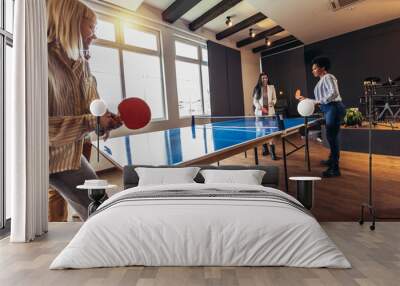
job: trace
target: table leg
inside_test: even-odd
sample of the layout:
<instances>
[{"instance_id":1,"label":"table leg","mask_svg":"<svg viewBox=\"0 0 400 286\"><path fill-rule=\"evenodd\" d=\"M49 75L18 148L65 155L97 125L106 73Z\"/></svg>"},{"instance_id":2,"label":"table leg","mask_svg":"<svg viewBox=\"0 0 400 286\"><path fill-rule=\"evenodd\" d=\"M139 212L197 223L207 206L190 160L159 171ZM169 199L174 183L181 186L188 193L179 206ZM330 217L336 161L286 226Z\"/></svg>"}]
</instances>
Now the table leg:
<instances>
[{"instance_id":1,"label":"table leg","mask_svg":"<svg viewBox=\"0 0 400 286\"><path fill-rule=\"evenodd\" d=\"M310 160L309 149L309 136L308 125L308 121L307 117L304 118L305 122L305 155L305 159L307 166L308 171L310 172L311 170Z\"/></svg>"},{"instance_id":2,"label":"table leg","mask_svg":"<svg viewBox=\"0 0 400 286\"><path fill-rule=\"evenodd\" d=\"M283 136L282 138L282 148L283 158L284 166L285 184L285 190L287 194L289 190L288 174L287 163L286 143L285 139Z\"/></svg>"},{"instance_id":3,"label":"table leg","mask_svg":"<svg viewBox=\"0 0 400 286\"><path fill-rule=\"evenodd\" d=\"M255 161L255 165L259 165L258 152L258 148L256 147L254 147L254 151Z\"/></svg>"}]
</instances>

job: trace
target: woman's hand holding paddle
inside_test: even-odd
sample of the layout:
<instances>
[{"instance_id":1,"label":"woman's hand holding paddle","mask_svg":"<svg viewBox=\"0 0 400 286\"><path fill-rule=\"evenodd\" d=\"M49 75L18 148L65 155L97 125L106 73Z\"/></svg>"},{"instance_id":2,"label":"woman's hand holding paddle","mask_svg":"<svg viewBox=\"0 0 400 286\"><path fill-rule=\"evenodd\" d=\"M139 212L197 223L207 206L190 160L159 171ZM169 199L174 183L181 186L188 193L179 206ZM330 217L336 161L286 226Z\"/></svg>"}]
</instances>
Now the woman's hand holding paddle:
<instances>
[{"instance_id":1,"label":"woman's hand holding paddle","mask_svg":"<svg viewBox=\"0 0 400 286\"><path fill-rule=\"evenodd\" d=\"M301 95L301 90L299 89L297 89L295 93L295 98L300 101L304 100L305 99L307 98Z\"/></svg>"},{"instance_id":2,"label":"woman's hand holding paddle","mask_svg":"<svg viewBox=\"0 0 400 286\"><path fill-rule=\"evenodd\" d=\"M118 115L112 113L108 111L104 114L104 115L100 117L100 125L101 129L105 131L109 131L115 129L116 129L122 126L122 124L121 120Z\"/></svg>"}]
</instances>

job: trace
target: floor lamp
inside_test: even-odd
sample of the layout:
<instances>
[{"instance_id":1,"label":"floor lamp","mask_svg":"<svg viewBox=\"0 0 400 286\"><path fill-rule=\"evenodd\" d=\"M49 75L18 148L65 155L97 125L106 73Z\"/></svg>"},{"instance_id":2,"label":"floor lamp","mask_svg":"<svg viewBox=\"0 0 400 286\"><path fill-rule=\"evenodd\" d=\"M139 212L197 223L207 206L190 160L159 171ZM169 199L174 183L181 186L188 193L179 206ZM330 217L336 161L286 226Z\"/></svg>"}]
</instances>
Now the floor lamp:
<instances>
[{"instance_id":1,"label":"floor lamp","mask_svg":"<svg viewBox=\"0 0 400 286\"><path fill-rule=\"evenodd\" d=\"M375 206L374 206L372 197L373 189L373 185L372 178L373 180L372 165L373 158L372 147L372 130L373 122L372 107L373 95L375 88L375 82L371 81L366 81L368 82L364 82L364 86L366 94L368 99L369 119L368 141L369 147L369 187L368 202L361 205L361 216L359 222L361 226L364 222L364 209L368 209L370 214L372 218L372 223L370 226L370 230L375 230L376 214Z\"/></svg>"},{"instance_id":2,"label":"floor lamp","mask_svg":"<svg viewBox=\"0 0 400 286\"><path fill-rule=\"evenodd\" d=\"M104 101L100 99L96 99L92 101L90 105L90 110L92 115L96 116L96 124L97 144L97 162L99 162L99 149L100 129L100 117L104 115L107 111L107 109L106 105Z\"/></svg>"}]
</instances>

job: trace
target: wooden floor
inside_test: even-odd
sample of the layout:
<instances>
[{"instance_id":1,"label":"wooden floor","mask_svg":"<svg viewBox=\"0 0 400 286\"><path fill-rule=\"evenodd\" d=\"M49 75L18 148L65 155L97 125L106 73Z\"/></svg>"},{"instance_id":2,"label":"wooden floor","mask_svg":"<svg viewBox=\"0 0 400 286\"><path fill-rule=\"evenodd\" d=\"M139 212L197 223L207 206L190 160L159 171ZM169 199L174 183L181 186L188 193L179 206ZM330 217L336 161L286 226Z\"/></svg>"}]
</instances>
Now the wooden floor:
<instances>
[{"instance_id":1,"label":"wooden floor","mask_svg":"<svg viewBox=\"0 0 400 286\"><path fill-rule=\"evenodd\" d=\"M319 221L357 221L360 216L360 208L361 204L368 201L368 154L349 152L341 152L341 166L342 176L339 178L334 178L324 179L316 184L315 204L312 212ZM376 155L373 157L374 193L374 201L376 205L378 216L382 218L400 218L400 157L390 156ZM307 172L304 162L304 153L302 150L295 153L289 157L288 164L289 176L301 176L305 175L320 176L325 167L320 166L320 161L328 158L329 150L316 141L312 141L310 149L312 172ZM247 159L243 153L221 162L222 165L231 164L235 164L250 165L254 164L254 153L249 150ZM269 156L264 157L259 153L260 164L267 165L275 165L280 167L281 172L280 189L284 190L283 160L276 161L272 161ZM117 170L100 175L104 178L118 185L122 186L122 173ZM290 181L289 193L295 195L296 187L294 183ZM293 142L300 144L303 142L299 136L293 138ZM278 147L277 155L281 156L280 144Z\"/></svg>"},{"instance_id":2,"label":"wooden floor","mask_svg":"<svg viewBox=\"0 0 400 286\"><path fill-rule=\"evenodd\" d=\"M315 202L315 206L312 211L319 221L353 221L358 220L360 213L360 205L364 202L368 202L368 154L351 152L341 152L341 168L342 176L338 178L332 178L324 179L316 184ZM373 158L373 171L374 201L376 205L378 216L385 218L400 218L400 157L391 156L375 155ZM299 151L290 156L288 163L289 176L301 176L306 175L319 176L327 168L320 165L320 161L327 158L329 154L329 150L316 141L312 141L310 149L311 163L312 169L311 173L307 172L304 162L304 155L303 151ZM284 189L283 163L282 160L273 162L268 157L264 157L260 162L262 164L271 164L279 166L281 170L280 190ZM245 159L243 155L239 155L234 158L224 161L223 164L249 164L253 163L253 157ZM289 193L294 195L296 190L296 186L294 182L290 182ZM303 143L297 136L293 141L299 144ZM278 155L282 154L278 149Z\"/></svg>"},{"instance_id":3,"label":"wooden floor","mask_svg":"<svg viewBox=\"0 0 400 286\"><path fill-rule=\"evenodd\" d=\"M314 269L279 267L132 267L77 270L48 270L49 265L59 252L63 249L80 227L82 223L50 223L49 233L29 244L10 244L7 239L0 241L0 286L63 286L116 285L149 286L178 286L182 285L199 286L215 286L219 285L234 286L242 286L285 285L292 286L333 285L390 286L399 285L400 261L400 222L383 222L378 224L375 233L369 230L368 225L360 226L354 222L324 222L322 226L352 264L352 269L345 270L339 269Z\"/></svg>"}]
</instances>

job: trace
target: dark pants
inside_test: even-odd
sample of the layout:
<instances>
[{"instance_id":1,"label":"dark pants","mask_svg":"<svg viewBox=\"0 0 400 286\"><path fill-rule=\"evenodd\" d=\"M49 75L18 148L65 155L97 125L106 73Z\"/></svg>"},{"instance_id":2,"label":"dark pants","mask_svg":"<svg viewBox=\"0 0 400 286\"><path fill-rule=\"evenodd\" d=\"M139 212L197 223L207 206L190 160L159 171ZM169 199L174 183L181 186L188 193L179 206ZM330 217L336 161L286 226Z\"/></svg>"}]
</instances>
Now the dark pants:
<instances>
[{"instance_id":1,"label":"dark pants","mask_svg":"<svg viewBox=\"0 0 400 286\"><path fill-rule=\"evenodd\" d=\"M58 191L62 196L71 205L74 210L78 213L82 220L86 220L88 216L88 208L90 201L87 190L80 190L76 189L76 186L84 184L85 180L93 179L97 179L97 176L94 170L83 155L81 158L81 167L77 170L73 170L56 173L50 175L49 178L50 182L50 186Z\"/></svg>"},{"instance_id":2,"label":"dark pants","mask_svg":"<svg viewBox=\"0 0 400 286\"><path fill-rule=\"evenodd\" d=\"M340 148L339 135L340 131L341 123L345 115L345 107L342 102L332 102L328 104L321 104L321 110L324 114L324 116L326 127L326 136L329 143L330 149L330 155L329 159L331 162L331 167L336 168L339 166Z\"/></svg>"}]
</instances>

